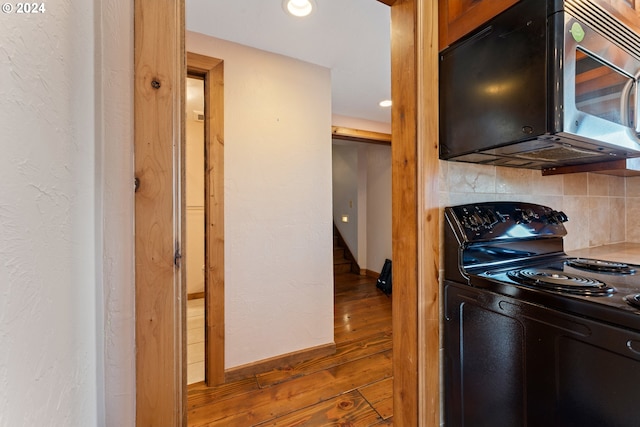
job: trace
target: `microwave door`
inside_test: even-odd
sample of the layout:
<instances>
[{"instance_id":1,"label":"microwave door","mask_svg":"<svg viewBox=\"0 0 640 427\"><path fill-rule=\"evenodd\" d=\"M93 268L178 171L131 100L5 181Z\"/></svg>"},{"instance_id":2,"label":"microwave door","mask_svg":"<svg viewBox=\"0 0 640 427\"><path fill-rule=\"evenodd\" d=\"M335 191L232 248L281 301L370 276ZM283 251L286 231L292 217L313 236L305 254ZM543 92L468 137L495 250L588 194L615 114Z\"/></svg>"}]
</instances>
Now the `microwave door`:
<instances>
[{"instance_id":1,"label":"microwave door","mask_svg":"<svg viewBox=\"0 0 640 427\"><path fill-rule=\"evenodd\" d=\"M637 134L638 121L638 88L636 74L640 64L638 60L603 36L566 13L565 17L564 48L564 77L563 100L564 119L562 125L563 131L579 139L600 141L611 146L637 151L640 147L640 141Z\"/></svg>"},{"instance_id":2,"label":"microwave door","mask_svg":"<svg viewBox=\"0 0 640 427\"><path fill-rule=\"evenodd\" d=\"M637 149L638 140L636 136L635 125L636 104L637 100L635 79L600 58L596 57L591 53L578 48L572 54L566 56L567 64L571 61L574 69L569 72L565 73L564 108L564 130L578 137L600 141L619 147L626 147L630 149Z\"/></svg>"}]
</instances>

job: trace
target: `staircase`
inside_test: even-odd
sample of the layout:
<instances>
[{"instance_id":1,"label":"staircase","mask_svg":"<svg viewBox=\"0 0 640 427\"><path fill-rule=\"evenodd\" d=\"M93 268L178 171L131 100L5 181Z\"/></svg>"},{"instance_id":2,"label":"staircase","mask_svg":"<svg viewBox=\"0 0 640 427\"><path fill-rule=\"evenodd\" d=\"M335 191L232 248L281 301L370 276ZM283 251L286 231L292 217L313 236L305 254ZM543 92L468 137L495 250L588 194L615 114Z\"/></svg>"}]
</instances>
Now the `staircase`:
<instances>
[{"instance_id":1,"label":"staircase","mask_svg":"<svg viewBox=\"0 0 640 427\"><path fill-rule=\"evenodd\" d=\"M333 246L334 274L350 273L360 274L360 269L355 259L349 250L344 240L337 229L334 223Z\"/></svg>"}]
</instances>

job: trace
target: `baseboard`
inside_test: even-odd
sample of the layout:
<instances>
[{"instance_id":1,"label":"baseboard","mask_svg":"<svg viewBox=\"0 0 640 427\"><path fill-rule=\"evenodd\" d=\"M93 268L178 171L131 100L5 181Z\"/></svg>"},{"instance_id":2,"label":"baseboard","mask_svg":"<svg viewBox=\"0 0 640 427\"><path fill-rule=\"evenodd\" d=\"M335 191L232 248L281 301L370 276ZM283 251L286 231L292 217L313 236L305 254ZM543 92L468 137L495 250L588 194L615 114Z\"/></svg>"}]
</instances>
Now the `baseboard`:
<instances>
[{"instance_id":1,"label":"baseboard","mask_svg":"<svg viewBox=\"0 0 640 427\"><path fill-rule=\"evenodd\" d=\"M205 293L204 291L202 292L191 293L187 295L188 300L196 299L200 299L205 297Z\"/></svg>"},{"instance_id":2,"label":"baseboard","mask_svg":"<svg viewBox=\"0 0 640 427\"><path fill-rule=\"evenodd\" d=\"M254 375L270 371L276 369L290 366L318 357L330 356L336 352L336 347L335 343L331 343L324 345L310 348L266 359L237 367L231 368L225 371L225 381L234 381L250 377Z\"/></svg>"}]
</instances>

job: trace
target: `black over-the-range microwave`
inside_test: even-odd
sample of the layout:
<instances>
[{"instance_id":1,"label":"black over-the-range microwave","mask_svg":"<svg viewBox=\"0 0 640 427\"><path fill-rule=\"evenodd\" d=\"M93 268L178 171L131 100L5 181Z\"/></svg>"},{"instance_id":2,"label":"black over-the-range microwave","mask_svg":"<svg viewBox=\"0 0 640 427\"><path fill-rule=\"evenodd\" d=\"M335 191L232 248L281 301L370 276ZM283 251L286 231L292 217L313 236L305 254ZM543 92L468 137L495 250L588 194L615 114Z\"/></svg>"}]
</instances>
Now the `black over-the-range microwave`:
<instances>
[{"instance_id":1,"label":"black over-the-range microwave","mask_svg":"<svg viewBox=\"0 0 640 427\"><path fill-rule=\"evenodd\" d=\"M440 132L440 159L505 166L539 169L607 161L640 156L640 117L638 80L640 76L640 36L596 4L586 0L522 0L441 52L439 64Z\"/></svg>"}]
</instances>

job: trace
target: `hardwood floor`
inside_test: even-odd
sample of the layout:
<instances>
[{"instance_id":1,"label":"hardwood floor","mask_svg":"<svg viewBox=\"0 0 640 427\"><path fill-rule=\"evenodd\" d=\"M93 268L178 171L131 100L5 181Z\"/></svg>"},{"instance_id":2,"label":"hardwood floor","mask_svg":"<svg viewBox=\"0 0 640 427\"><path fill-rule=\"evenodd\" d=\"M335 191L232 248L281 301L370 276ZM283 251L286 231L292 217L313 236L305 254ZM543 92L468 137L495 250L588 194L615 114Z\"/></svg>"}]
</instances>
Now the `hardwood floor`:
<instances>
[{"instance_id":1,"label":"hardwood floor","mask_svg":"<svg viewBox=\"0 0 640 427\"><path fill-rule=\"evenodd\" d=\"M204 331L205 327L204 306L204 298L199 298L195 299L191 299L187 301L187 384L191 384L204 381L205 369L204 365L205 361L205 342Z\"/></svg>"},{"instance_id":2,"label":"hardwood floor","mask_svg":"<svg viewBox=\"0 0 640 427\"><path fill-rule=\"evenodd\" d=\"M335 355L311 360L212 388L207 388L202 382L188 386L188 427L210 426L240 427L261 426L388 426L392 425L392 348L391 297L385 295L375 287L375 279L348 273L335 275L335 341L337 349Z\"/></svg>"}]
</instances>

